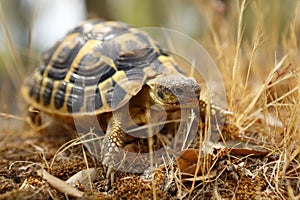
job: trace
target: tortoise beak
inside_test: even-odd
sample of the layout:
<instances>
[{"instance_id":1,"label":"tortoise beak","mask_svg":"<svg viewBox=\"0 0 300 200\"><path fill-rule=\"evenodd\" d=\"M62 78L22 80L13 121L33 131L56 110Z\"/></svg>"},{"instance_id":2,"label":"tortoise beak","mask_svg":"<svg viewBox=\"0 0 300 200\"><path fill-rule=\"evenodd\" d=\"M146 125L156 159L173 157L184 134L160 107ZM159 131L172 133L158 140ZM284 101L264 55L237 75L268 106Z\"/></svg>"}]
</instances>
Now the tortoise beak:
<instances>
[{"instance_id":1,"label":"tortoise beak","mask_svg":"<svg viewBox=\"0 0 300 200\"><path fill-rule=\"evenodd\" d=\"M194 101L189 101L185 102L170 104L164 104L161 102L159 102L151 106L151 108L156 110L158 111L162 111L173 112L177 111L181 109L191 108L195 108L195 107L199 106L199 100L192 100Z\"/></svg>"}]
</instances>

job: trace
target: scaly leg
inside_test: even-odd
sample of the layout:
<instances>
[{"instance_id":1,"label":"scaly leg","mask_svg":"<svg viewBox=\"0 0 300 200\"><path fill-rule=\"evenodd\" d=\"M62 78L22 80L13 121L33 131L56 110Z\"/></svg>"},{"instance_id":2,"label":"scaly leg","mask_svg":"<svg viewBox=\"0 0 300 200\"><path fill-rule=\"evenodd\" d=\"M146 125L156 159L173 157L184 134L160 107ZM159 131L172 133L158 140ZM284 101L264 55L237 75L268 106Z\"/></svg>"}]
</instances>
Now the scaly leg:
<instances>
[{"instance_id":1,"label":"scaly leg","mask_svg":"<svg viewBox=\"0 0 300 200\"><path fill-rule=\"evenodd\" d=\"M38 127L42 125L41 114L39 110L31 106L29 106L27 111L28 119L29 117L28 122L31 127Z\"/></svg>"},{"instance_id":2,"label":"scaly leg","mask_svg":"<svg viewBox=\"0 0 300 200\"><path fill-rule=\"evenodd\" d=\"M120 153L119 148L122 148L124 144L125 137L124 128L125 128L123 123L122 122L122 118L124 117L120 110L119 112L114 113L109 123L107 131L103 141L102 152L102 157L103 159L102 164L107 166L108 167L106 177L109 182L109 177L111 180L111 185L113 182L114 177L113 168L117 165L116 160L119 160L115 158L119 157L119 155L115 155L119 153Z\"/></svg>"}]
</instances>

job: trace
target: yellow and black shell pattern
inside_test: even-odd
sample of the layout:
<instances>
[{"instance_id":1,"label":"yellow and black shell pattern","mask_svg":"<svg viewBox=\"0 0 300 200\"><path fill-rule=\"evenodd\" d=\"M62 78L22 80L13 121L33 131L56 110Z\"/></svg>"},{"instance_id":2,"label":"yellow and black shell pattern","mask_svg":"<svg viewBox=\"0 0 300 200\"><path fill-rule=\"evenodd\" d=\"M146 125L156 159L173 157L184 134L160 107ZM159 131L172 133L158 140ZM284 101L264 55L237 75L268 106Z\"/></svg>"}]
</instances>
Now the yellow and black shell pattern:
<instances>
[{"instance_id":1,"label":"yellow and black shell pattern","mask_svg":"<svg viewBox=\"0 0 300 200\"><path fill-rule=\"evenodd\" d=\"M99 114L106 112L110 112L119 108L128 102L132 96L136 95L148 81L158 76L171 74L182 73L171 56L159 47L157 43L146 33L139 29L131 27L125 23L114 21L103 21L98 19L90 20L84 22L67 33L65 37L58 41L47 51L43 55L38 68L34 71L33 75L26 80L21 90L22 95L29 104L47 113L70 116L74 114L80 115Z\"/></svg>"}]
</instances>

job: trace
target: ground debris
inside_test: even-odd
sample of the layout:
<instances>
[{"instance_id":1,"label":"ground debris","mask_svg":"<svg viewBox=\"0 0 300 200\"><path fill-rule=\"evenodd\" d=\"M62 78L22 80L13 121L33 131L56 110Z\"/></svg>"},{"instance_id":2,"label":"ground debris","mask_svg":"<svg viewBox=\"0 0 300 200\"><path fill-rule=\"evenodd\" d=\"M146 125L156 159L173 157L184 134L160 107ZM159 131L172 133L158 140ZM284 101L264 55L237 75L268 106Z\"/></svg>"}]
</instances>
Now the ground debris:
<instances>
[{"instance_id":1,"label":"ground debris","mask_svg":"<svg viewBox=\"0 0 300 200\"><path fill-rule=\"evenodd\" d=\"M45 170L42 169L38 171L38 174L49 183L49 184L60 192L66 195L73 197L82 197L84 193L78 190L67 183L50 174Z\"/></svg>"}]
</instances>

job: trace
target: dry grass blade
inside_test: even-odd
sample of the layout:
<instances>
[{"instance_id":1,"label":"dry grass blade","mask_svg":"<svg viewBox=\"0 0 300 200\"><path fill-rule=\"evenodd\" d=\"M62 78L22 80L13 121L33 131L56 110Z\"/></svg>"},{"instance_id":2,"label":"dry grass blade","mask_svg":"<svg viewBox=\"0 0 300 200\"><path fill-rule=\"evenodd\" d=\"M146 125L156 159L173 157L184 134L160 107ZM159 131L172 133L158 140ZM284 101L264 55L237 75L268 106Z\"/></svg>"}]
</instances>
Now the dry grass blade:
<instances>
[{"instance_id":1,"label":"dry grass blade","mask_svg":"<svg viewBox=\"0 0 300 200\"><path fill-rule=\"evenodd\" d=\"M64 152L68 149L72 147L82 143L80 139L81 138L77 138L72 140L71 140L66 143L59 148L56 152L49 167L50 167L51 169L54 164L56 157L60 154Z\"/></svg>"},{"instance_id":2,"label":"dry grass blade","mask_svg":"<svg viewBox=\"0 0 300 200\"><path fill-rule=\"evenodd\" d=\"M210 180L216 177L217 173L217 171L215 170L213 170L208 173L204 175L194 177L190 178L184 178L181 180L186 181L192 182L197 181L205 181Z\"/></svg>"},{"instance_id":3,"label":"dry grass blade","mask_svg":"<svg viewBox=\"0 0 300 200\"><path fill-rule=\"evenodd\" d=\"M284 56L279 62L279 63L275 65L273 69L270 73L265 82L259 89L256 93L252 100L247 107L243 112L238 118L237 122L240 122L241 120L242 119L249 114L249 113L255 106L258 100L261 96L266 90L269 86L270 81L272 80L279 68L281 68L283 64L287 57L288 56Z\"/></svg>"},{"instance_id":4,"label":"dry grass blade","mask_svg":"<svg viewBox=\"0 0 300 200\"><path fill-rule=\"evenodd\" d=\"M15 87L15 88L19 88L18 87L20 84L20 82L18 81L22 80L24 73L21 60L20 59L16 52L16 49L12 40L11 35L8 29L8 24L6 19L4 15L4 12L2 7L2 3L0 1L0 26L2 29L5 37L5 41L6 41L8 45L9 51L12 57L12 59L14 63L13 65L9 64L7 60L6 61L7 65L6 63L4 66L9 74L11 81L12 79Z\"/></svg>"},{"instance_id":5,"label":"dry grass blade","mask_svg":"<svg viewBox=\"0 0 300 200\"><path fill-rule=\"evenodd\" d=\"M2 117L8 119L12 119L21 121L25 121L26 120L22 117L15 115L14 115L7 113L0 113L0 117Z\"/></svg>"},{"instance_id":6,"label":"dry grass blade","mask_svg":"<svg viewBox=\"0 0 300 200\"><path fill-rule=\"evenodd\" d=\"M247 2L246 0L243 0L242 4L241 4L239 16L238 22L237 39L235 51L234 62L232 69L232 88L230 92L230 95L231 99L234 99L235 91L237 83L238 85L239 77L239 68L240 52L240 48L242 43L243 31L243 24L242 26L243 17L245 10Z\"/></svg>"},{"instance_id":7,"label":"dry grass blade","mask_svg":"<svg viewBox=\"0 0 300 200\"><path fill-rule=\"evenodd\" d=\"M267 104L266 106L269 107L272 105L276 104L275 103L280 101L292 94L297 91L298 91L300 86L298 85L293 88L289 90L291 91L286 92L283 96L279 97L272 101ZM250 118L254 116L258 116L258 114L265 108L260 108L258 109L254 112L249 115L248 118Z\"/></svg>"}]
</instances>

